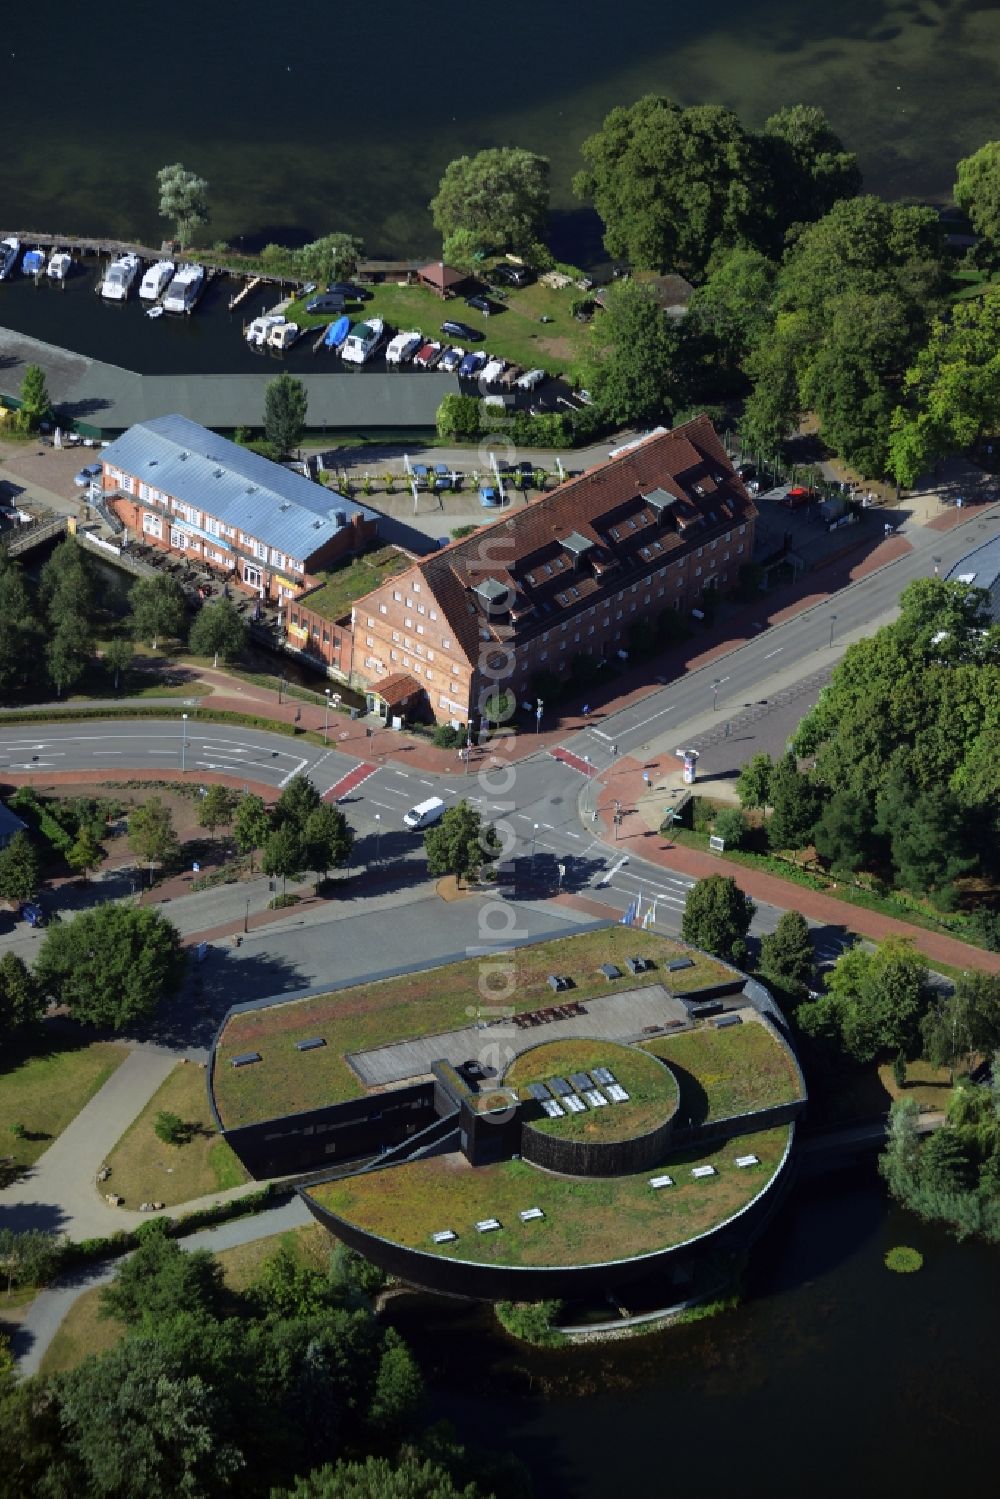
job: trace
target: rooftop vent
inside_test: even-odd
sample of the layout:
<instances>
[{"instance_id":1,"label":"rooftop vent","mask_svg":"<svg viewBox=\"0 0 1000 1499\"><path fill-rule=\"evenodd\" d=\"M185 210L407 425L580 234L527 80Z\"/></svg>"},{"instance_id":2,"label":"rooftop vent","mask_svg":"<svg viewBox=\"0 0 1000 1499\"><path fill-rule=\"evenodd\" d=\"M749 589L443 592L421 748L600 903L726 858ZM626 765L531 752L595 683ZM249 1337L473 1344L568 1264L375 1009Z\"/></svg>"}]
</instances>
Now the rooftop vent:
<instances>
[{"instance_id":1,"label":"rooftop vent","mask_svg":"<svg viewBox=\"0 0 1000 1499\"><path fill-rule=\"evenodd\" d=\"M583 536L578 531L573 531L567 537L562 538L560 543L564 549L577 559L583 556L594 547L594 542Z\"/></svg>"},{"instance_id":2,"label":"rooftop vent","mask_svg":"<svg viewBox=\"0 0 1000 1499\"><path fill-rule=\"evenodd\" d=\"M657 487L647 494L640 496L658 518L662 520L672 507L677 504L677 499L661 488Z\"/></svg>"},{"instance_id":3,"label":"rooftop vent","mask_svg":"<svg viewBox=\"0 0 1000 1499\"><path fill-rule=\"evenodd\" d=\"M324 1037L316 1037L298 1041L294 1044L297 1051L304 1052L309 1051L325 1047L326 1043Z\"/></svg>"},{"instance_id":4,"label":"rooftop vent","mask_svg":"<svg viewBox=\"0 0 1000 1499\"><path fill-rule=\"evenodd\" d=\"M214 470L213 476L218 479L223 477L224 472L222 468L218 468Z\"/></svg>"},{"instance_id":5,"label":"rooftop vent","mask_svg":"<svg viewBox=\"0 0 1000 1499\"><path fill-rule=\"evenodd\" d=\"M238 1055L232 1058L232 1067L238 1068L260 1062L262 1059L260 1052L251 1052Z\"/></svg>"}]
</instances>

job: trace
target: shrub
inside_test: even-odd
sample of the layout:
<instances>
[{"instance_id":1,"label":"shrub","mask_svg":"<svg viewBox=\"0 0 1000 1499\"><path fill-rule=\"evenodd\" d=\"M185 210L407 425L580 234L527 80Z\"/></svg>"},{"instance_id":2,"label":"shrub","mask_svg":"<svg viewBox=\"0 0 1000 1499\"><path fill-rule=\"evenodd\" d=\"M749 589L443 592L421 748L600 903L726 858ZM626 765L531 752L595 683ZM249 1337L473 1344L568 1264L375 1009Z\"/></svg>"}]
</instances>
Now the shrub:
<instances>
[{"instance_id":1,"label":"shrub","mask_svg":"<svg viewBox=\"0 0 1000 1499\"><path fill-rule=\"evenodd\" d=\"M564 1335L552 1325L562 1308L562 1302L557 1300L546 1300L538 1302L518 1302L502 1301L495 1304L496 1316L502 1327L512 1336L535 1346L559 1346L566 1342Z\"/></svg>"},{"instance_id":2,"label":"shrub","mask_svg":"<svg viewBox=\"0 0 1000 1499\"><path fill-rule=\"evenodd\" d=\"M464 729L456 728L449 724L440 724L435 727L432 736L434 745L446 749L457 748L465 744L466 735Z\"/></svg>"},{"instance_id":3,"label":"shrub","mask_svg":"<svg viewBox=\"0 0 1000 1499\"><path fill-rule=\"evenodd\" d=\"M742 812L737 807L730 807L720 810L714 820L713 833L723 839L727 848L739 848L745 843L749 829L748 824Z\"/></svg>"},{"instance_id":4,"label":"shrub","mask_svg":"<svg viewBox=\"0 0 1000 1499\"><path fill-rule=\"evenodd\" d=\"M887 1268L893 1272L902 1274L913 1273L922 1268L923 1262L923 1255L914 1248L907 1246L895 1246L887 1251L884 1262Z\"/></svg>"},{"instance_id":5,"label":"shrub","mask_svg":"<svg viewBox=\"0 0 1000 1499\"><path fill-rule=\"evenodd\" d=\"M268 908L274 910L278 910L293 906L299 902L300 898L297 894L289 893L282 893L272 898L268 903Z\"/></svg>"},{"instance_id":6,"label":"shrub","mask_svg":"<svg viewBox=\"0 0 1000 1499\"><path fill-rule=\"evenodd\" d=\"M180 1117L170 1111L162 1110L157 1113L154 1125L154 1131L158 1139L172 1145L180 1145L186 1143L190 1136L189 1128Z\"/></svg>"}]
</instances>

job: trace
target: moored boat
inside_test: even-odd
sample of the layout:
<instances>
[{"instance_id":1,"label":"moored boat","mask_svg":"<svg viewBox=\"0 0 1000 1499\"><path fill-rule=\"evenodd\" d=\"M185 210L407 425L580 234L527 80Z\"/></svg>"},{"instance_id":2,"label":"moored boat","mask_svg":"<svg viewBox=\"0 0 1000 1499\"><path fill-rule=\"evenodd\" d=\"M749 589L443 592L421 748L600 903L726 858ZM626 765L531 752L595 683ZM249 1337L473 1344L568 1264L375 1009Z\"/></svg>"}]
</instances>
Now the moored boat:
<instances>
[{"instance_id":1,"label":"moored boat","mask_svg":"<svg viewBox=\"0 0 1000 1499\"><path fill-rule=\"evenodd\" d=\"M296 322L287 322L283 319L269 330L267 341L268 346L280 352L284 352L291 347L298 338L302 330Z\"/></svg>"},{"instance_id":2,"label":"moored boat","mask_svg":"<svg viewBox=\"0 0 1000 1499\"><path fill-rule=\"evenodd\" d=\"M410 330L398 333L390 341L387 347L385 356L387 365L400 365L409 361L420 347L423 342L423 337L419 332Z\"/></svg>"},{"instance_id":3,"label":"moored boat","mask_svg":"<svg viewBox=\"0 0 1000 1499\"><path fill-rule=\"evenodd\" d=\"M139 300L157 301L172 280L175 270L174 262L167 260L161 260L148 267L143 276L139 290Z\"/></svg>"},{"instance_id":4,"label":"moored boat","mask_svg":"<svg viewBox=\"0 0 1000 1499\"><path fill-rule=\"evenodd\" d=\"M165 293L162 304L165 311L173 313L190 313L202 291L205 278L205 269L196 263L185 263L179 266Z\"/></svg>"},{"instance_id":5,"label":"moored boat","mask_svg":"<svg viewBox=\"0 0 1000 1499\"><path fill-rule=\"evenodd\" d=\"M70 254L64 251L54 251L49 259L47 267L47 274L50 279L58 281L64 281L71 271L73 262Z\"/></svg>"},{"instance_id":6,"label":"moored boat","mask_svg":"<svg viewBox=\"0 0 1000 1499\"><path fill-rule=\"evenodd\" d=\"M0 280L6 279L12 272L17 262L21 247L19 242L14 236L0 240Z\"/></svg>"},{"instance_id":7,"label":"moored boat","mask_svg":"<svg viewBox=\"0 0 1000 1499\"><path fill-rule=\"evenodd\" d=\"M122 302L126 300L132 285L140 268L140 259L134 254L129 252L115 258L109 265L99 288L101 297L106 300Z\"/></svg>"},{"instance_id":8,"label":"moored boat","mask_svg":"<svg viewBox=\"0 0 1000 1499\"><path fill-rule=\"evenodd\" d=\"M262 347L268 342L271 331L285 322L283 315L279 314L268 314L255 317L246 328L245 335L247 343L254 347Z\"/></svg>"},{"instance_id":9,"label":"moored boat","mask_svg":"<svg viewBox=\"0 0 1000 1499\"><path fill-rule=\"evenodd\" d=\"M21 269L23 275L37 275L44 270L46 263L46 258L43 250L36 248L26 252L23 259Z\"/></svg>"},{"instance_id":10,"label":"moored boat","mask_svg":"<svg viewBox=\"0 0 1000 1499\"><path fill-rule=\"evenodd\" d=\"M350 318L345 314L329 325L324 340L326 346L338 350L342 345L350 332L351 326Z\"/></svg>"},{"instance_id":11,"label":"moored boat","mask_svg":"<svg viewBox=\"0 0 1000 1499\"><path fill-rule=\"evenodd\" d=\"M384 335L384 324L381 318L373 318L354 326L343 344L341 355L345 362L363 366L375 353Z\"/></svg>"}]
</instances>

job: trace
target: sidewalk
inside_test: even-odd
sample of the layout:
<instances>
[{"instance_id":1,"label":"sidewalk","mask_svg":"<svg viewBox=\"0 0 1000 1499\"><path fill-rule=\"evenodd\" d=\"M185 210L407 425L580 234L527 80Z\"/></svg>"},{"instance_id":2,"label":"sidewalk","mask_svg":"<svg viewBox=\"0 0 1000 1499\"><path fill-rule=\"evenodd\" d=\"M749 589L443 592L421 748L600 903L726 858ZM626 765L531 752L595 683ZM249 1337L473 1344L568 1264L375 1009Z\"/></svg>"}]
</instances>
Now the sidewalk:
<instances>
[{"instance_id":1,"label":"sidewalk","mask_svg":"<svg viewBox=\"0 0 1000 1499\"><path fill-rule=\"evenodd\" d=\"M659 830L665 811L679 799L684 789L680 764L669 751L640 760L625 756L597 781L597 810L602 837L620 854L633 854L666 869L698 880L717 873L733 877L740 889L757 901L783 910L795 909L812 922L823 926L844 928L876 943L894 935L909 939L931 963L937 961L953 967L1000 973L1000 953L989 952L956 939L849 903L763 871L748 868L703 851L673 845ZM616 801L621 803L622 821L615 841L614 814ZM711 785L712 794L726 800L721 781ZM645 784L644 773L650 775L650 786Z\"/></svg>"}]
</instances>

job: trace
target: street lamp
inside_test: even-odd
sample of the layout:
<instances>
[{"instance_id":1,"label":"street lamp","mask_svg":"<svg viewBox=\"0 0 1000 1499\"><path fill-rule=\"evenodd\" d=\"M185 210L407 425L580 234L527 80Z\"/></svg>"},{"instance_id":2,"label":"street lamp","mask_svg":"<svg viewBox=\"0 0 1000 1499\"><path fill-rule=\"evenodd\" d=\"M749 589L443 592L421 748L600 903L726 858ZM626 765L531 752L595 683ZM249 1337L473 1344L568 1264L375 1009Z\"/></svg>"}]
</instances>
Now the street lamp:
<instances>
[{"instance_id":1,"label":"street lamp","mask_svg":"<svg viewBox=\"0 0 1000 1499\"><path fill-rule=\"evenodd\" d=\"M722 679L714 679L711 684L713 696L713 711L718 710L718 692L722 683Z\"/></svg>"},{"instance_id":2,"label":"street lamp","mask_svg":"<svg viewBox=\"0 0 1000 1499\"><path fill-rule=\"evenodd\" d=\"M188 714L184 713L182 716L182 743L181 766L182 774L186 769L187 726L188 718Z\"/></svg>"},{"instance_id":3,"label":"street lamp","mask_svg":"<svg viewBox=\"0 0 1000 1499\"><path fill-rule=\"evenodd\" d=\"M539 829L539 824L533 822L532 843L531 851L532 873L534 870L536 839L537 833Z\"/></svg>"},{"instance_id":4,"label":"street lamp","mask_svg":"<svg viewBox=\"0 0 1000 1499\"><path fill-rule=\"evenodd\" d=\"M535 713L536 723L536 736L539 732L540 728L540 722L543 714L544 704L542 699L538 698L536 701Z\"/></svg>"},{"instance_id":5,"label":"street lamp","mask_svg":"<svg viewBox=\"0 0 1000 1499\"><path fill-rule=\"evenodd\" d=\"M934 575L935 577L939 576L939 568L942 560L940 556L934 556L932 559L934 567Z\"/></svg>"},{"instance_id":6,"label":"street lamp","mask_svg":"<svg viewBox=\"0 0 1000 1499\"><path fill-rule=\"evenodd\" d=\"M324 744L328 744L329 715L331 700L331 688L325 689L325 706L324 729Z\"/></svg>"},{"instance_id":7,"label":"street lamp","mask_svg":"<svg viewBox=\"0 0 1000 1499\"><path fill-rule=\"evenodd\" d=\"M250 898L248 897L245 903L244 934L248 933L248 927L250 904Z\"/></svg>"},{"instance_id":8,"label":"street lamp","mask_svg":"<svg viewBox=\"0 0 1000 1499\"><path fill-rule=\"evenodd\" d=\"M282 705L282 697L283 691L286 685L286 676L284 670L282 670L279 680L278 689L278 705Z\"/></svg>"},{"instance_id":9,"label":"street lamp","mask_svg":"<svg viewBox=\"0 0 1000 1499\"><path fill-rule=\"evenodd\" d=\"M376 864L380 864L380 813L374 813L376 844Z\"/></svg>"},{"instance_id":10,"label":"street lamp","mask_svg":"<svg viewBox=\"0 0 1000 1499\"><path fill-rule=\"evenodd\" d=\"M838 616L835 614L830 614L830 630L829 645L831 649L834 642L834 627Z\"/></svg>"},{"instance_id":11,"label":"street lamp","mask_svg":"<svg viewBox=\"0 0 1000 1499\"><path fill-rule=\"evenodd\" d=\"M593 768L589 754L584 754L583 760L587 768L587 778L588 790L590 793L590 799L593 803L593 794L592 790L593 780Z\"/></svg>"}]
</instances>

